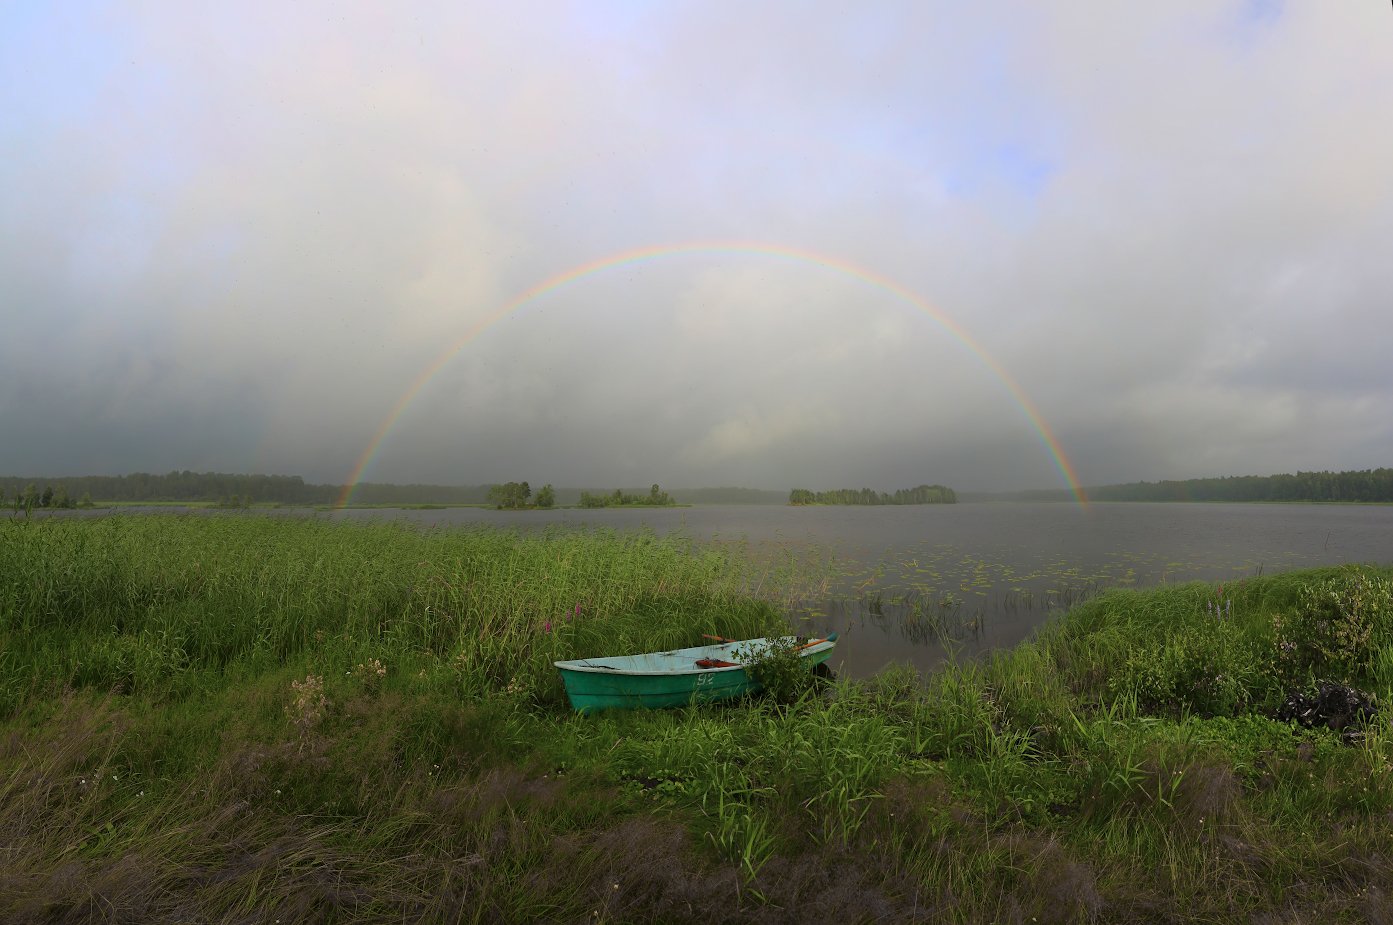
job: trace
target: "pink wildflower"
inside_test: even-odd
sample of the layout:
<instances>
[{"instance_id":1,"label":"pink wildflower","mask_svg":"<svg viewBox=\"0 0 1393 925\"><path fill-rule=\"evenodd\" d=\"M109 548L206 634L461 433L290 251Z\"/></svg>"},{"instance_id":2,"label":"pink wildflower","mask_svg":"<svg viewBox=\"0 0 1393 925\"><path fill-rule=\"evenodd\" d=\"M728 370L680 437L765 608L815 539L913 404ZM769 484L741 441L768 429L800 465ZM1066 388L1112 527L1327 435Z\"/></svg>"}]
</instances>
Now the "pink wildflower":
<instances>
[{"instance_id":1,"label":"pink wildflower","mask_svg":"<svg viewBox=\"0 0 1393 925\"><path fill-rule=\"evenodd\" d=\"M546 621L544 624L544 632L550 634L552 625L550 621Z\"/></svg>"}]
</instances>

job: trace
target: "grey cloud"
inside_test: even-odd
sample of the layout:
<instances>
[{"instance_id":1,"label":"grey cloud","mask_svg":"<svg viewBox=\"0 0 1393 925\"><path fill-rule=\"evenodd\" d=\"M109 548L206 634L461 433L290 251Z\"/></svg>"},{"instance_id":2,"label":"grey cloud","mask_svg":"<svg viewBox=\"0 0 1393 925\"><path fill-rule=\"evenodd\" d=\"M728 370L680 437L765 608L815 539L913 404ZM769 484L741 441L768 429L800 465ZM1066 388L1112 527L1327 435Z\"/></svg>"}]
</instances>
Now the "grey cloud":
<instances>
[{"instance_id":1,"label":"grey cloud","mask_svg":"<svg viewBox=\"0 0 1393 925\"><path fill-rule=\"evenodd\" d=\"M778 243L829 256L898 282L976 340L1035 404L1087 482L1384 465L1390 452L1387 298L1393 278L1383 247L1393 229L1393 64L1386 54L1387 10L1358 4L1144 6L908 4L861 10L791 4L682 4L648 8L418 4L379 9L316 5L204 8L152 5L85 22L43 15L4 45L7 161L0 168L0 429L27 437L0 445L0 472L207 468L296 472L316 481L345 478L405 393L445 352L522 291L603 256L670 241L737 239ZM522 477L567 484L903 485L928 480L979 489L1058 486L1062 479L1040 435L984 360L911 302L812 262L726 251L617 265L547 291L476 335L433 376L391 429L368 474L374 480L476 482Z\"/></svg>"}]
</instances>

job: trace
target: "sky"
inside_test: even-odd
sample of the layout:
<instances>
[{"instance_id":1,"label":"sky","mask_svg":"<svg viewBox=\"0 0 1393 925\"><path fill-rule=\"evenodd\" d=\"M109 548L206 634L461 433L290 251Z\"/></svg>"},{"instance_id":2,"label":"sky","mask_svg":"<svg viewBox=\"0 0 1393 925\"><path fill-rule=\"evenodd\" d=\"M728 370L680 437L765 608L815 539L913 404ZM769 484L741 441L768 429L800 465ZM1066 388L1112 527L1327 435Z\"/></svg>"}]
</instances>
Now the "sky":
<instances>
[{"instance_id":1,"label":"sky","mask_svg":"<svg viewBox=\"0 0 1393 925\"><path fill-rule=\"evenodd\" d=\"M103 4L9 1L0 14L0 474L52 476L182 470L298 474L313 482L550 483L565 486L905 487L935 482L970 491L1393 466L1393 8L1374 0L1185 2L641 2Z\"/></svg>"}]
</instances>

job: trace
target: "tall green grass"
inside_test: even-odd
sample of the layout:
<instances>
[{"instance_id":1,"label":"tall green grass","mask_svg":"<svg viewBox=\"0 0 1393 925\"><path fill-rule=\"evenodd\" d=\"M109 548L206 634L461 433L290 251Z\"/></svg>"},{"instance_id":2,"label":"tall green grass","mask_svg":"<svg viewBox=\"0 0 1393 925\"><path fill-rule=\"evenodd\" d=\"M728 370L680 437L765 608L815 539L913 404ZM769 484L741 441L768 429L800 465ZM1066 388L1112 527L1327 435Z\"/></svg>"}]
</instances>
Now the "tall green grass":
<instances>
[{"instance_id":1,"label":"tall green grass","mask_svg":"<svg viewBox=\"0 0 1393 925\"><path fill-rule=\"evenodd\" d=\"M206 674L256 674L269 667L299 662L356 664L370 657L438 679L449 676L475 696L511 686L551 703L562 697L551 661L559 658L697 644L701 632L754 637L781 625L775 609L738 594L751 580L745 561L716 546L695 550L688 543L641 534L550 532L526 537L496 530L423 531L392 524L346 526L299 518L148 516L4 523L0 548L0 626L9 670L0 711L35 689L56 684L166 696L192 691Z\"/></svg>"},{"instance_id":2,"label":"tall green grass","mask_svg":"<svg viewBox=\"0 0 1393 925\"><path fill-rule=\"evenodd\" d=\"M865 682L839 681L790 705L766 700L665 711L574 716L563 702L552 659L693 644L703 632L742 637L775 633L792 574L752 564L745 550L640 534L435 531L290 518L216 515L0 523L0 921L790 921L1381 921L1393 897L1393 742L1385 714L1355 738L1273 719L1285 694L1327 680L1356 684L1387 703L1393 694L1393 612L1386 569L1347 568L1269 576L1219 588L1201 584L1103 594L1071 610L1021 647L924 675L898 668Z\"/></svg>"}]
</instances>

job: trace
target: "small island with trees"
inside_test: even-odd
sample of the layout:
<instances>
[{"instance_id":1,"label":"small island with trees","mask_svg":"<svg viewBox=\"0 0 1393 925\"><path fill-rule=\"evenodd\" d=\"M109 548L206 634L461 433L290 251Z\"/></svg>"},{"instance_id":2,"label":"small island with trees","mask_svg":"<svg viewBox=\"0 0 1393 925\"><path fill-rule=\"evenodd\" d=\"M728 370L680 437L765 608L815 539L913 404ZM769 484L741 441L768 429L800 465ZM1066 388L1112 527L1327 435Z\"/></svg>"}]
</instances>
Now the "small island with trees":
<instances>
[{"instance_id":1,"label":"small island with trees","mask_svg":"<svg viewBox=\"0 0 1393 925\"><path fill-rule=\"evenodd\" d=\"M821 492L815 492L797 487L791 491L788 504L796 506L819 505L895 505L952 504L957 502L957 496L953 489L936 484L919 486L909 489L898 489L894 493L878 492L868 488L856 489L843 489Z\"/></svg>"},{"instance_id":2,"label":"small island with trees","mask_svg":"<svg viewBox=\"0 0 1393 925\"><path fill-rule=\"evenodd\" d=\"M549 509L556 507L556 495L554 487L550 484L545 485L538 491L534 501L528 481L505 483L491 486L488 490L488 503L500 510ZM581 492L578 506L582 508L597 508L627 506L661 507L676 506L677 502L655 482L647 494L631 494L616 488L613 493L592 493L588 491Z\"/></svg>"},{"instance_id":3,"label":"small island with trees","mask_svg":"<svg viewBox=\"0 0 1393 925\"><path fill-rule=\"evenodd\" d=\"M555 491L551 484L544 485L537 493L535 501L530 501L532 492L528 481L510 482L491 486L488 490L488 501L497 509L518 510L530 508L550 509L555 506Z\"/></svg>"},{"instance_id":4,"label":"small island with trees","mask_svg":"<svg viewBox=\"0 0 1393 925\"><path fill-rule=\"evenodd\" d=\"M0 484L0 505L11 503L16 513L23 512L27 513L35 509L60 509L89 508L94 506L89 494L84 493L80 500L72 498L65 485L60 484L55 488L48 484L41 492L32 481L22 491L16 487L12 500L6 498L5 486Z\"/></svg>"},{"instance_id":5,"label":"small island with trees","mask_svg":"<svg viewBox=\"0 0 1393 925\"><path fill-rule=\"evenodd\" d=\"M594 508L624 506L675 506L677 502L665 491L661 490L659 484L653 483L647 495L626 493L617 488L612 494L595 494L585 491L581 493L579 506L583 508Z\"/></svg>"}]
</instances>

